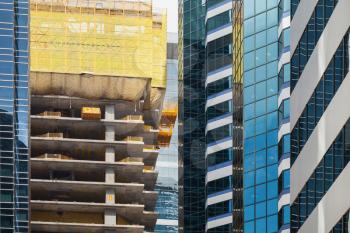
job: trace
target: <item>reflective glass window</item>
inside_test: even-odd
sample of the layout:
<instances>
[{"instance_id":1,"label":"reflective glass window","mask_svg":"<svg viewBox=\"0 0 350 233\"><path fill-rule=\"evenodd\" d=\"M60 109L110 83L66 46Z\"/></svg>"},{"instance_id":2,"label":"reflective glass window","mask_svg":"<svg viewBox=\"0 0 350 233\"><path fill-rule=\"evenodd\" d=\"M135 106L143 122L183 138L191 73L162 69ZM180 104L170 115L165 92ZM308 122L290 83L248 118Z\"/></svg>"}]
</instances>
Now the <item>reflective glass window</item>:
<instances>
[{"instance_id":1,"label":"reflective glass window","mask_svg":"<svg viewBox=\"0 0 350 233\"><path fill-rule=\"evenodd\" d=\"M255 105L254 103L252 104L246 105L244 108L244 119L247 120L252 119L255 115Z\"/></svg>"},{"instance_id":2,"label":"reflective glass window","mask_svg":"<svg viewBox=\"0 0 350 233\"><path fill-rule=\"evenodd\" d=\"M266 33L267 35L267 44L269 44L273 42L277 41L278 37L278 28L276 25L275 27L269 28Z\"/></svg>"},{"instance_id":3,"label":"reflective glass window","mask_svg":"<svg viewBox=\"0 0 350 233\"><path fill-rule=\"evenodd\" d=\"M265 217L266 215L266 202L261 202L263 203L258 203L256 206L256 218L258 218Z\"/></svg>"},{"instance_id":4,"label":"reflective glass window","mask_svg":"<svg viewBox=\"0 0 350 233\"><path fill-rule=\"evenodd\" d=\"M266 49L264 46L263 48L256 50L256 66L258 66L262 65L266 63Z\"/></svg>"},{"instance_id":5,"label":"reflective glass window","mask_svg":"<svg viewBox=\"0 0 350 233\"><path fill-rule=\"evenodd\" d=\"M278 115L276 110L275 112L273 112L267 115L267 129L268 131L276 129L278 126Z\"/></svg>"},{"instance_id":6,"label":"reflective glass window","mask_svg":"<svg viewBox=\"0 0 350 233\"><path fill-rule=\"evenodd\" d=\"M283 209L283 224L289 224L290 222L290 208L287 204L287 206L284 206Z\"/></svg>"},{"instance_id":7,"label":"reflective glass window","mask_svg":"<svg viewBox=\"0 0 350 233\"><path fill-rule=\"evenodd\" d=\"M267 185L267 198L269 199L276 198L278 195L278 181L276 180L277 181L268 182Z\"/></svg>"},{"instance_id":8,"label":"reflective glass window","mask_svg":"<svg viewBox=\"0 0 350 233\"><path fill-rule=\"evenodd\" d=\"M256 184L258 184L265 183L266 181L266 169L264 168L260 168L262 169L257 169L256 172Z\"/></svg>"},{"instance_id":9,"label":"reflective glass window","mask_svg":"<svg viewBox=\"0 0 350 233\"><path fill-rule=\"evenodd\" d=\"M256 198L256 202L258 202L265 201L266 199L266 184L263 184L255 186L256 194L255 192Z\"/></svg>"},{"instance_id":10,"label":"reflective glass window","mask_svg":"<svg viewBox=\"0 0 350 233\"><path fill-rule=\"evenodd\" d=\"M14 12L9 10L0 10L0 22L13 23Z\"/></svg>"},{"instance_id":11,"label":"reflective glass window","mask_svg":"<svg viewBox=\"0 0 350 233\"><path fill-rule=\"evenodd\" d=\"M266 99L262 99L264 100L261 100L257 102L256 103L256 115L258 116L262 115L266 113Z\"/></svg>"},{"instance_id":12,"label":"reflective glass window","mask_svg":"<svg viewBox=\"0 0 350 233\"><path fill-rule=\"evenodd\" d=\"M278 219L277 215L274 215L267 218L267 233L274 233L278 231Z\"/></svg>"},{"instance_id":13,"label":"reflective glass window","mask_svg":"<svg viewBox=\"0 0 350 233\"><path fill-rule=\"evenodd\" d=\"M266 116L263 116L256 118L256 127L255 131L257 135L261 134L266 132Z\"/></svg>"},{"instance_id":14,"label":"reflective glass window","mask_svg":"<svg viewBox=\"0 0 350 233\"><path fill-rule=\"evenodd\" d=\"M266 218L263 218L256 220L256 232L262 233L266 233Z\"/></svg>"},{"instance_id":15,"label":"reflective glass window","mask_svg":"<svg viewBox=\"0 0 350 233\"><path fill-rule=\"evenodd\" d=\"M251 172L249 172L245 173L244 178L244 186L245 188L253 186L255 183L255 172L253 171Z\"/></svg>"},{"instance_id":16,"label":"reflective glass window","mask_svg":"<svg viewBox=\"0 0 350 233\"><path fill-rule=\"evenodd\" d=\"M266 82L264 81L265 82L261 82L257 84L256 83L255 89L256 87L255 92L256 100L258 100L262 99L266 97Z\"/></svg>"},{"instance_id":17,"label":"reflective glass window","mask_svg":"<svg viewBox=\"0 0 350 233\"><path fill-rule=\"evenodd\" d=\"M278 199L271 199L273 200L268 200L267 203L267 215L269 215L276 214L278 209ZM268 189L269 191L269 186ZM269 194L268 197L269 199Z\"/></svg>"},{"instance_id":18,"label":"reflective glass window","mask_svg":"<svg viewBox=\"0 0 350 233\"><path fill-rule=\"evenodd\" d=\"M278 98L275 94L274 96L267 98L267 112L275 111L277 108L278 102Z\"/></svg>"},{"instance_id":19,"label":"reflective glass window","mask_svg":"<svg viewBox=\"0 0 350 233\"><path fill-rule=\"evenodd\" d=\"M254 205L249 206L245 207L244 216L244 221L249 221L253 219L254 219L255 215Z\"/></svg>"},{"instance_id":20,"label":"reflective glass window","mask_svg":"<svg viewBox=\"0 0 350 233\"><path fill-rule=\"evenodd\" d=\"M263 150L256 152L256 168L258 168L266 166L266 150Z\"/></svg>"},{"instance_id":21,"label":"reflective glass window","mask_svg":"<svg viewBox=\"0 0 350 233\"><path fill-rule=\"evenodd\" d=\"M224 12L220 14L208 19L207 24L207 31L210 32L210 31L220 27L229 23L232 21L232 11L230 10L225 12Z\"/></svg>"},{"instance_id":22,"label":"reflective glass window","mask_svg":"<svg viewBox=\"0 0 350 233\"><path fill-rule=\"evenodd\" d=\"M247 121L246 120L244 129L245 135L244 133L245 137L246 138L247 138L251 137L255 135L255 121L253 120L249 120L251 121Z\"/></svg>"},{"instance_id":23,"label":"reflective glass window","mask_svg":"<svg viewBox=\"0 0 350 233\"><path fill-rule=\"evenodd\" d=\"M244 21L244 35L247 36L252 35L254 32L254 21L255 19L253 18L251 18Z\"/></svg>"},{"instance_id":24,"label":"reflective glass window","mask_svg":"<svg viewBox=\"0 0 350 233\"><path fill-rule=\"evenodd\" d=\"M289 189L290 185L290 170L286 170L281 174L283 174L282 179L283 189Z\"/></svg>"},{"instance_id":25,"label":"reflective glass window","mask_svg":"<svg viewBox=\"0 0 350 233\"><path fill-rule=\"evenodd\" d=\"M262 81L266 79L266 67L267 69L266 65L263 65L256 68L256 75L255 73L256 78L256 82L258 82Z\"/></svg>"},{"instance_id":26,"label":"reflective glass window","mask_svg":"<svg viewBox=\"0 0 350 233\"><path fill-rule=\"evenodd\" d=\"M267 168L267 180L269 181L274 180L278 178L278 166L276 163L275 165L269 166Z\"/></svg>"},{"instance_id":27,"label":"reflective glass window","mask_svg":"<svg viewBox=\"0 0 350 233\"><path fill-rule=\"evenodd\" d=\"M256 34L255 39L256 37L255 44L256 48L258 48L266 45L266 31L262 31L262 32Z\"/></svg>"},{"instance_id":28,"label":"reflective glass window","mask_svg":"<svg viewBox=\"0 0 350 233\"><path fill-rule=\"evenodd\" d=\"M255 198L254 191L254 187L249 188L245 189L244 196L244 205L250 205L254 203L254 196Z\"/></svg>"},{"instance_id":29,"label":"reflective glass window","mask_svg":"<svg viewBox=\"0 0 350 233\"><path fill-rule=\"evenodd\" d=\"M255 0L255 5L256 9L255 10L255 14L258 14L264 11L266 11L266 0Z\"/></svg>"},{"instance_id":30,"label":"reflective glass window","mask_svg":"<svg viewBox=\"0 0 350 233\"><path fill-rule=\"evenodd\" d=\"M277 25L278 23L278 12L277 8L275 8L273 9L268 11L267 14L267 27L271 27Z\"/></svg>"},{"instance_id":31,"label":"reflective glass window","mask_svg":"<svg viewBox=\"0 0 350 233\"><path fill-rule=\"evenodd\" d=\"M265 12L256 16L255 17L255 31L258 32L263 30L266 29L266 14Z\"/></svg>"},{"instance_id":32,"label":"reflective glass window","mask_svg":"<svg viewBox=\"0 0 350 233\"><path fill-rule=\"evenodd\" d=\"M254 86L251 86L244 89L244 97L245 103L252 103L255 99L255 91Z\"/></svg>"},{"instance_id":33,"label":"reflective glass window","mask_svg":"<svg viewBox=\"0 0 350 233\"><path fill-rule=\"evenodd\" d=\"M252 85L254 83L255 79L254 74L254 70L250 70L250 71L245 72L244 77L244 85L247 86Z\"/></svg>"},{"instance_id":34,"label":"reflective glass window","mask_svg":"<svg viewBox=\"0 0 350 233\"><path fill-rule=\"evenodd\" d=\"M255 53L254 51L249 53L248 53L244 55L244 70L248 70L253 68L255 64Z\"/></svg>"},{"instance_id":35,"label":"reflective glass window","mask_svg":"<svg viewBox=\"0 0 350 233\"><path fill-rule=\"evenodd\" d=\"M250 154L245 155L244 162L244 171L249 171L255 169L255 157L254 153Z\"/></svg>"},{"instance_id":36,"label":"reflective glass window","mask_svg":"<svg viewBox=\"0 0 350 233\"><path fill-rule=\"evenodd\" d=\"M254 0L245 0L244 3L244 17L247 18L248 18L254 15L255 13L255 4Z\"/></svg>"},{"instance_id":37,"label":"reflective glass window","mask_svg":"<svg viewBox=\"0 0 350 233\"><path fill-rule=\"evenodd\" d=\"M252 51L255 47L255 36L253 35L249 37L247 37L244 41L244 51L247 52Z\"/></svg>"}]
</instances>

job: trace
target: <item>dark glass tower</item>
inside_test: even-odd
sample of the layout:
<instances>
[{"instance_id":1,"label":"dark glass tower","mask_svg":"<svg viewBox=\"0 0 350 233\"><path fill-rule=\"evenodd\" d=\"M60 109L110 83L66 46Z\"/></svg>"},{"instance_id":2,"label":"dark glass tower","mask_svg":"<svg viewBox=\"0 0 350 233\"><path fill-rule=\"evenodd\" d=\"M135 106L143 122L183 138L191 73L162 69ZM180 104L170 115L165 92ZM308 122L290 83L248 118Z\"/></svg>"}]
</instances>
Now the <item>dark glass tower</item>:
<instances>
[{"instance_id":1,"label":"dark glass tower","mask_svg":"<svg viewBox=\"0 0 350 233\"><path fill-rule=\"evenodd\" d=\"M242 46L243 42L242 25L242 1L225 0L189 1L183 0L180 5L180 39L179 44L180 58L179 62L180 90L180 122L179 127L180 137L179 141L180 163L181 168L179 185L180 205L180 231L206 233L243 232L242 191L242 100L243 55Z\"/></svg>"},{"instance_id":2,"label":"dark glass tower","mask_svg":"<svg viewBox=\"0 0 350 233\"><path fill-rule=\"evenodd\" d=\"M206 101L205 86L205 7L202 0L184 0L180 1L180 27L179 38L180 63L179 74L181 79L179 92L180 98L179 105L180 109L179 132L180 136L179 141L179 157L181 170L179 176L180 199L184 199L182 204L180 201L179 232L194 233L203 233L205 230L205 177L206 173L205 152L206 143L205 138L205 105Z\"/></svg>"},{"instance_id":3,"label":"dark glass tower","mask_svg":"<svg viewBox=\"0 0 350 233\"><path fill-rule=\"evenodd\" d=\"M28 165L29 154L28 135L28 107L29 103L28 94L28 13L29 4L28 1L23 1L1 0L0 3L0 219L0 233L6 233L21 232L25 233L29 232L28 221L29 193L28 186L29 182Z\"/></svg>"}]
</instances>

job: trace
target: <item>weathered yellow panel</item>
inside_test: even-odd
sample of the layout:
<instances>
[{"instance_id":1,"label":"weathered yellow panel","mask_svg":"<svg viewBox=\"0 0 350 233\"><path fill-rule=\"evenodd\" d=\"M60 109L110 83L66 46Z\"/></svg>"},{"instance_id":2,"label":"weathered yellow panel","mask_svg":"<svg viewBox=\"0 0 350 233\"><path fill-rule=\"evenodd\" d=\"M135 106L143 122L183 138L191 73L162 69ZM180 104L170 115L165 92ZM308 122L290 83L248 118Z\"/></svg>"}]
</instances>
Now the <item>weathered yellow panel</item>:
<instances>
[{"instance_id":1,"label":"weathered yellow panel","mask_svg":"<svg viewBox=\"0 0 350 233\"><path fill-rule=\"evenodd\" d=\"M97 1L79 0L75 1L69 0L31 0L31 6L30 43L31 71L67 73L88 73L104 75L152 78L152 87L166 87L166 13L153 13L151 4L149 15L146 11L138 11L148 3L139 3L145 1L126 1L122 0L108 1ZM105 4L106 9L98 8L99 4ZM132 8L122 4L132 4Z\"/></svg>"},{"instance_id":2,"label":"weathered yellow panel","mask_svg":"<svg viewBox=\"0 0 350 233\"><path fill-rule=\"evenodd\" d=\"M91 120L100 120L101 118L101 112L100 108L90 107L83 107L81 111L81 115L82 119Z\"/></svg>"}]
</instances>

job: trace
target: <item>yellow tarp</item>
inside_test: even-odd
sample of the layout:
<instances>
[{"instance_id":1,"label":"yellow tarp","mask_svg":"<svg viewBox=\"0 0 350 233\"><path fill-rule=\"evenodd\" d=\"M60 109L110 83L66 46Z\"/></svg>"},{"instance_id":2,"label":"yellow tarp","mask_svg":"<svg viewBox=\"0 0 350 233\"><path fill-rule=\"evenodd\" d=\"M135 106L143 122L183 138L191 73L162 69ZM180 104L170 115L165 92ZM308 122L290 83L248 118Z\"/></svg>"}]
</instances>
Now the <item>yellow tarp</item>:
<instances>
[{"instance_id":1,"label":"yellow tarp","mask_svg":"<svg viewBox=\"0 0 350 233\"><path fill-rule=\"evenodd\" d=\"M135 15L134 10L112 9L102 10L98 8L84 7L84 1L79 1L80 6L72 6L72 1L52 0L47 1L33 0L31 4L30 44L31 66L31 71L66 73L72 73L76 74L89 73L100 75L106 75L148 78L152 78L152 86L165 88L166 84L166 12ZM108 0L108 4L126 2L117 0L113 2ZM88 6L91 1L85 1ZM97 1L95 7L99 6Z\"/></svg>"}]
</instances>

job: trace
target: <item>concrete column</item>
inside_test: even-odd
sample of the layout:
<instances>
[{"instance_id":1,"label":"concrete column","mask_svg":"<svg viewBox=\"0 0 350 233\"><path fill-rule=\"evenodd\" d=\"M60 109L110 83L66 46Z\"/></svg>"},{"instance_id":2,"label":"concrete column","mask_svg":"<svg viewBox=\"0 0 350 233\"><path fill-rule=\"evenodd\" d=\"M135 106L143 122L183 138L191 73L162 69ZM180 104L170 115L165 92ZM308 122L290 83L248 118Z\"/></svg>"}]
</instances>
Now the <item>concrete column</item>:
<instances>
[{"instance_id":1,"label":"concrete column","mask_svg":"<svg viewBox=\"0 0 350 233\"><path fill-rule=\"evenodd\" d=\"M105 175L105 182L109 184L111 184L115 183L115 173L113 168L106 168Z\"/></svg>"},{"instance_id":2,"label":"concrete column","mask_svg":"<svg viewBox=\"0 0 350 233\"><path fill-rule=\"evenodd\" d=\"M115 141L115 130L114 126L110 126L108 125L106 126L105 135L105 140L108 141Z\"/></svg>"},{"instance_id":3,"label":"concrete column","mask_svg":"<svg viewBox=\"0 0 350 233\"><path fill-rule=\"evenodd\" d=\"M116 225L116 210L112 209L107 209L105 210L104 221L105 225L114 226ZM108 232L107 230L106 232Z\"/></svg>"},{"instance_id":4,"label":"concrete column","mask_svg":"<svg viewBox=\"0 0 350 233\"><path fill-rule=\"evenodd\" d=\"M115 120L115 105L106 105L105 108L105 120ZM107 124L105 134L105 140L110 141L114 141L115 139L115 130L114 126L108 126Z\"/></svg>"},{"instance_id":5,"label":"concrete column","mask_svg":"<svg viewBox=\"0 0 350 233\"><path fill-rule=\"evenodd\" d=\"M117 221L117 217L116 210L112 209L105 209L104 217L104 221L105 225L114 226L116 225ZM105 183L107 184L111 184L115 183L116 179L115 178L115 172L113 168L106 168L105 173ZM116 204L115 189L111 188L107 188L109 189L106 189L106 198L105 200L106 204ZM105 108L105 119L108 120L115 120L115 106L113 105L107 105ZM111 163L115 162L115 149L112 147L107 147L105 153L105 161ZM115 127L113 126L108 126L107 124L105 134L105 140L108 141L115 141ZM105 233L113 233L116 231L105 230Z\"/></svg>"},{"instance_id":6,"label":"concrete column","mask_svg":"<svg viewBox=\"0 0 350 233\"><path fill-rule=\"evenodd\" d=\"M112 147L108 147L106 148L105 157L105 161L108 162L115 162L115 149Z\"/></svg>"},{"instance_id":7,"label":"concrete column","mask_svg":"<svg viewBox=\"0 0 350 233\"><path fill-rule=\"evenodd\" d=\"M115 120L115 105L106 105L105 108L105 119L108 120Z\"/></svg>"}]
</instances>

